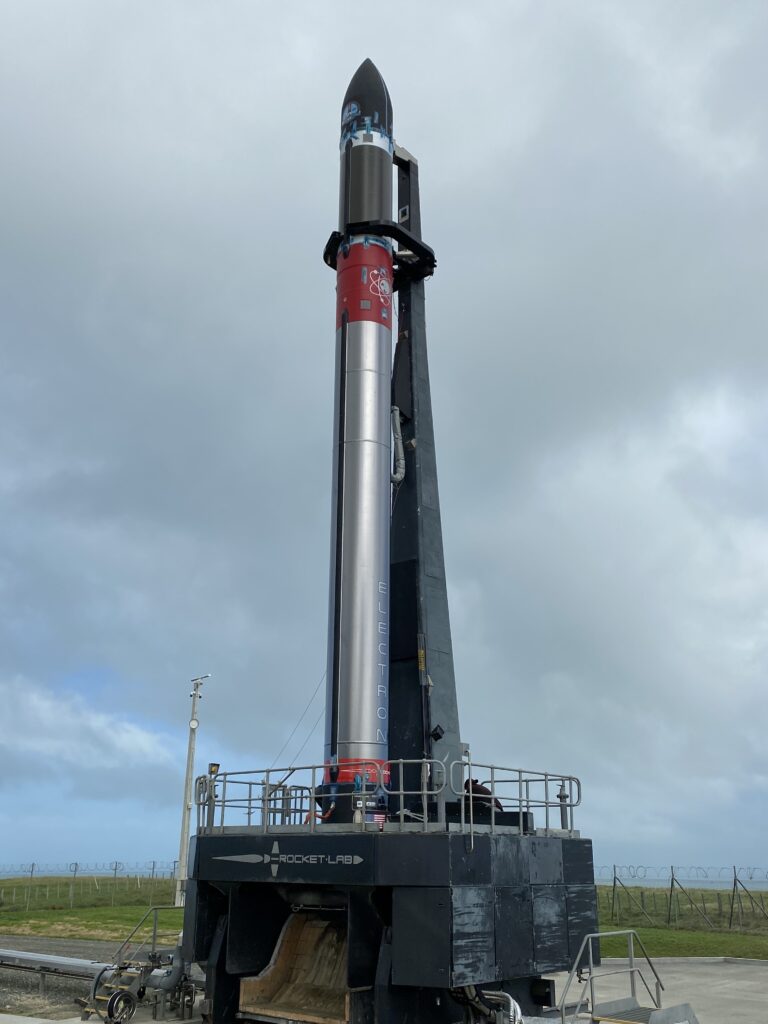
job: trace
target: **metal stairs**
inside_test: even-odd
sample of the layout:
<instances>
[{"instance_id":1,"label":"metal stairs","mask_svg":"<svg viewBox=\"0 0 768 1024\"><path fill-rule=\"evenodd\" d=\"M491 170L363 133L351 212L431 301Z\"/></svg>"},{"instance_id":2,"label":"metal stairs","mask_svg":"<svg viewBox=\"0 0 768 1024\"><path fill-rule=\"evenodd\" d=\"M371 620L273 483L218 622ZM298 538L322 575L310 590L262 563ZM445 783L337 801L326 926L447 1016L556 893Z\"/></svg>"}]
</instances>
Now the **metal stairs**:
<instances>
[{"instance_id":1,"label":"metal stairs","mask_svg":"<svg viewBox=\"0 0 768 1024\"><path fill-rule=\"evenodd\" d=\"M650 1019L653 1012L653 1008L641 1007L610 1011L603 1007L599 1007L592 1011L592 1020L595 1022L605 1022L605 1024L650 1024Z\"/></svg>"},{"instance_id":2,"label":"metal stairs","mask_svg":"<svg viewBox=\"0 0 768 1024\"><path fill-rule=\"evenodd\" d=\"M601 1004L594 1008L591 1015L591 1020L603 1024L698 1024L696 1016L688 1003L666 1008L638 1006L636 999L616 1000L609 1004Z\"/></svg>"},{"instance_id":3,"label":"metal stairs","mask_svg":"<svg viewBox=\"0 0 768 1024\"><path fill-rule=\"evenodd\" d=\"M662 994L664 987L659 974L635 930L624 930L594 933L585 936L558 1003L561 1024L575 1024L588 1016L594 1024L699 1024L696 1016L688 1003L662 1008ZM624 937L627 941L627 964L601 966L597 942L605 937ZM598 1000L598 982L602 979L624 974L628 979L630 993L628 997L604 1002ZM566 1001L574 982L581 985L581 992L576 1003ZM638 1000L638 992L643 990L651 1005L643 1007Z\"/></svg>"}]
</instances>

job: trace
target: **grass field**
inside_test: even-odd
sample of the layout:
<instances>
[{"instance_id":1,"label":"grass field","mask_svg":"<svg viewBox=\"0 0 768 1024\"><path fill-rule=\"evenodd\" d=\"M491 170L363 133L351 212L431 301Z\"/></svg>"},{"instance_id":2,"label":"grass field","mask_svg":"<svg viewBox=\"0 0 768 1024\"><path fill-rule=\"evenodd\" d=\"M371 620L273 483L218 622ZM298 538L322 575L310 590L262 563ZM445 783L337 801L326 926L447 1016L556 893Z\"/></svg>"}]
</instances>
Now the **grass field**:
<instances>
[{"instance_id":1,"label":"grass field","mask_svg":"<svg viewBox=\"0 0 768 1024\"><path fill-rule=\"evenodd\" d=\"M674 956L679 957L714 957L721 956L768 960L768 935L760 935L731 932L642 927L638 926L636 930L650 957ZM627 956L627 941L621 938L609 938L601 941L602 956ZM611 927L603 925L607 930Z\"/></svg>"},{"instance_id":2,"label":"grass field","mask_svg":"<svg viewBox=\"0 0 768 1024\"><path fill-rule=\"evenodd\" d=\"M635 928L651 956L729 956L768 960L768 917L763 912L765 894L753 893L754 905L744 893L734 909L734 928L729 929L730 897L729 891L689 890L689 896L698 909L694 909L685 893L674 893L671 926L666 926L669 913L668 893L660 889L632 888L631 895L619 889L615 905L611 886L598 886L599 923L603 930ZM148 906L173 903L174 881L166 879L102 878L78 879L73 891L70 878L0 879L0 933L93 939L121 942L138 922ZM159 941L172 946L183 922L181 910L161 911ZM626 953L626 941L610 938L603 943L603 955L616 956ZM705 914L714 927L710 927L701 915Z\"/></svg>"},{"instance_id":3,"label":"grass field","mask_svg":"<svg viewBox=\"0 0 768 1024\"><path fill-rule=\"evenodd\" d=\"M175 891L175 883L172 879L135 876L113 878L109 876L82 876L75 879L67 877L42 877L0 878L0 925L5 914L43 909L71 909L79 907L138 906L148 906L173 903Z\"/></svg>"},{"instance_id":4,"label":"grass field","mask_svg":"<svg viewBox=\"0 0 768 1024\"><path fill-rule=\"evenodd\" d=\"M49 936L53 937L104 940L121 943L141 919L147 908L136 906L122 906L110 907L98 906L94 907L77 907L73 909L43 909L27 911L12 911L0 913L0 930L8 934ZM169 909L158 912L158 945L174 946L182 926L183 909ZM148 920L139 934L138 938L149 938L153 923Z\"/></svg>"},{"instance_id":5,"label":"grass field","mask_svg":"<svg viewBox=\"0 0 768 1024\"><path fill-rule=\"evenodd\" d=\"M151 906L166 906L174 902L175 883L172 879L122 877L83 877L75 880L58 877L0 879L0 931L8 934L39 935L64 938L91 939L122 942ZM158 920L158 940L161 945L174 945L182 924L182 911L172 909L160 912ZM148 921L140 934L143 938L151 933L151 922Z\"/></svg>"},{"instance_id":6,"label":"grass field","mask_svg":"<svg viewBox=\"0 0 768 1024\"><path fill-rule=\"evenodd\" d=\"M615 902L611 886L598 886L598 907L601 926L605 929L612 927L638 927L669 930L736 932L768 936L768 907L766 903L766 893L755 891L749 895L741 889L733 907L733 919L731 928L731 891L698 889L674 890L670 908L670 891L656 888L634 887L628 890L617 888Z\"/></svg>"}]
</instances>

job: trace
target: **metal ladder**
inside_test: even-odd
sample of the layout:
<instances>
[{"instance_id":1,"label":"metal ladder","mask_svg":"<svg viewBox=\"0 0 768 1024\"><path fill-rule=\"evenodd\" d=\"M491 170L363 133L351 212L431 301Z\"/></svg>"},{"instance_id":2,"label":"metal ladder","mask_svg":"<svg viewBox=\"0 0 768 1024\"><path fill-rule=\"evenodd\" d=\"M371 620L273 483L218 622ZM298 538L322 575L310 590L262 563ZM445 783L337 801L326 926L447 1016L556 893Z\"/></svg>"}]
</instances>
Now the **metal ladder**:
<instances>
[{"instance_id":1,"label":"metal ladder","mask_svg":"<svg viewBox=\"0 0 768 1024\"><path fill-rule=\"evenodd\" d=\"M655 1010L661 1009L664 985L636 930L622 930L593 933L585 935L558 1004L558 1009L562 1024L575 1024L579 1015L589 1009L593 1021L614 1024L647 1024ZM624 937L627 941L627 966L610 966L603 971L595 962L595 941L606 937ZM624 974L628 977L630 993L629 998L600 1005L597 998L597 982L602 978ZM582 985L580 996L570 1017L566 1018L567 996L575 980ZM640 1006L637 999L639 988L638 979L651 999L652 1006ZM649 970L652 977L653 991L643 969ZM635 950L635 942L639 948L639 956Z\"/></svg>"}]
</instances>

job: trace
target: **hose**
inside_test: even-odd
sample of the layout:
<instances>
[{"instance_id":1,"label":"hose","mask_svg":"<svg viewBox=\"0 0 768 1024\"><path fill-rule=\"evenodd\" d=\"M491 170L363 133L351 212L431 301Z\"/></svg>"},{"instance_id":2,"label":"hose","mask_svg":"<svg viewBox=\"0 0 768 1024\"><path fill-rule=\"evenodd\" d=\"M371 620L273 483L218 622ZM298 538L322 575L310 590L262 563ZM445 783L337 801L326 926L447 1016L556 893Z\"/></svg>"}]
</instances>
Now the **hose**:
<instances>
[{"instance_id":1,"label":"hose","mask_svg":"<svg viewBox=\"0 0 768 1024\"><path fill-rule=\"evenodd\" d=\"M522 1011L519 1005L508 993L501 991L489 991L485 990L481 993L483 997L493 1002L502 1002L507 1003L509 1010L509 1024L522 1024L523 1020L523 1016Z\"/></svg>"},{"instance_id":2,"label":"hose","mask_svg":"<svg viewBox=\"0 0 768 1024\"><path fill-rule=\"evenodd\" d=\"M145 983L147 987L167 992L172 991L179 985L184 973L184 963L180 935L178 944L175 949L172 958L171 966L167 969L159 968L152 971Z\"/></svg>"},{"instance_id":3,"label":"hose","mask_svg":"<svg viewBox=\"0 0 768 1024\"><path fill-rule=\"evenodd\" d=\"M391 411L392 430L394 443L395 465L394 472L391 473L391 484L398 485L404 480L405 472L405 460L400 419L400 409L396 406L392 406Z\"/></svg>"}]
</instances>

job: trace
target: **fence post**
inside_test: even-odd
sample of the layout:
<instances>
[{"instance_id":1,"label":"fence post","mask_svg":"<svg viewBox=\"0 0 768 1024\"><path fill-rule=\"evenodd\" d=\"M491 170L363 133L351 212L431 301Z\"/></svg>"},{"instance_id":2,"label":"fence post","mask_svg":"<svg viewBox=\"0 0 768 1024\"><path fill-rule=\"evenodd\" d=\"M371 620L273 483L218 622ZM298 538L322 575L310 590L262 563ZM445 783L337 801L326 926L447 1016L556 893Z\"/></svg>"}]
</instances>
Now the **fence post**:
<instances>
[{"instance_id":1,"label":"fence post","mask_svg":"<svg viewBox=\"0 0 768 1024\"><path fill-rule=\"evenodd\" d=\"M117 861L113 861L110 865L113 873L112 900L112 906L115 906L115 897L117 886L117 873L123 866L121 862Z\"/></svg>"},{"instance_id":2,"label":"fence post","mask_svg":"<svg viewBox=\"0 0 768 1024\"><path fill-rule=\"evenodd\" d=\"M32 886L32 881L36 865L32 862L29 869L29 878L30 880L27 888L26 911L29 911Z\"/></svg>"}]
</instances>

